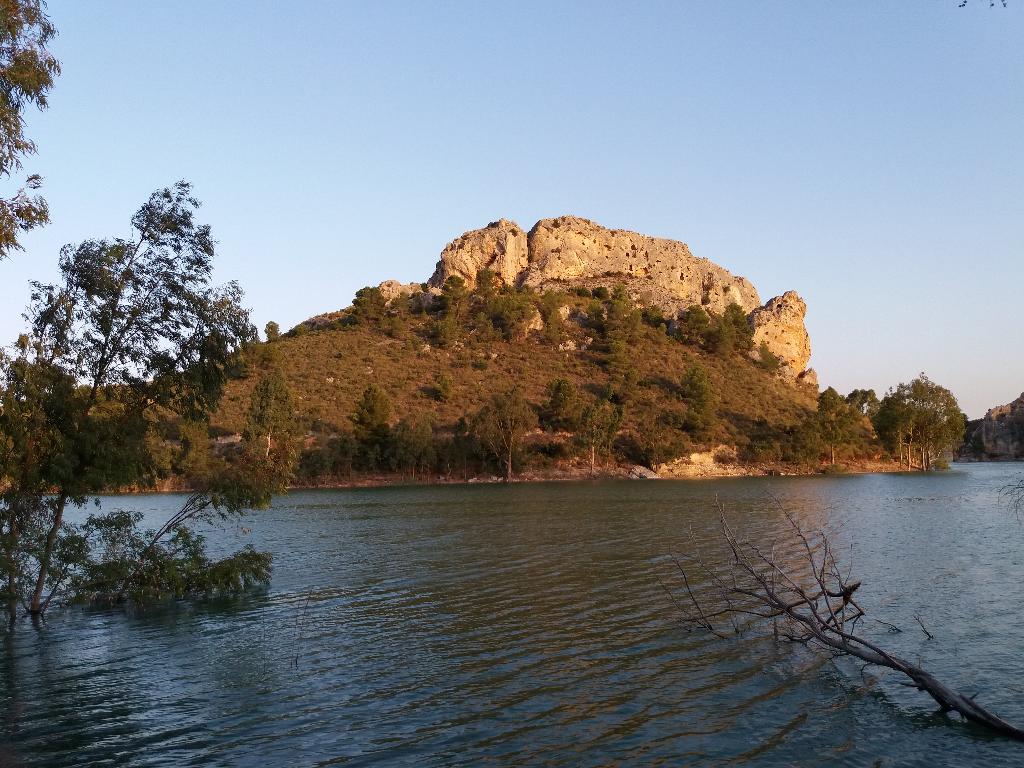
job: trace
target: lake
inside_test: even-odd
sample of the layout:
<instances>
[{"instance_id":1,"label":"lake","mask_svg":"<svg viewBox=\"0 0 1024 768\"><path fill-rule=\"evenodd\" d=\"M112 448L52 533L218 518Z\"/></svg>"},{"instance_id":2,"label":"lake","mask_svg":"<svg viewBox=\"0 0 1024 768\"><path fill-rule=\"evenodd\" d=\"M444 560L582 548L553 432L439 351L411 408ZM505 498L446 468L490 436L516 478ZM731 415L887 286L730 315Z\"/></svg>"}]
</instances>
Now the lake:
<instances>
[{"instance_id":1,"label":"lake","mask_svg":"<svg viewBox=\"0 0 1024 768\"><path fill-rule=\"evenodd\" d=\"M970 694L1012 723L1024 724L1024 625L1017 612L1024 601L1024 527L999 499L998 489L1024 472L1021 464L968 464L942 474L449 486L293 492L262 512L208 530L212 549L226 550L250 543L275 555L271 586L238 598L176 603L130 615L118 610L55 610L38 629L25 621L4 639L0 665L1 766L160 765L613 766L632 765L1024 765L1024 747L935 712L930 697L900 686L896 674L865 674L850 660L835 661L757 631L724 640L686 629L666 591L680 586L668 555L720 551L716 502L741 532L768 542L782 530L782 509L827 530L864 584L857 596L870 615L903 628L899 634L874 621L861 625L872 638ZM143 508L154 522L166 516L181 497L156 495L103 499L103 507ZM914 616L919 615L935 639L921 633Z\"/></svg>"}]
</instances>

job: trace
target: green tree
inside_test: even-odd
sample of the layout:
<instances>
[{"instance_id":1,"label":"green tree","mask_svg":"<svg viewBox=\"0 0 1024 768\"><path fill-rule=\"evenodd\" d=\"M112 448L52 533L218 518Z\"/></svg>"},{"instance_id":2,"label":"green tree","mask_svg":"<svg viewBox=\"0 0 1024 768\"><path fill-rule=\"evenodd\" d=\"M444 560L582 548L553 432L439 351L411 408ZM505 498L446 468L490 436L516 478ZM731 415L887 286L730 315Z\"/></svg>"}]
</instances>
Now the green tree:
<instances>
[{"instance_id":1,"label":"green tree","mask_svg":"<svg viewBox=\"0 0 1024 768\"><path fill-rule=\"evenodd\" d=\"M610 451L623 419L623 408L606 400L599 400L584 407L580 413L576 430L576 439L578 444L587 450L589 454L591 476L595 473L597 455Z\"/></svg>"},{"instance_id":2,"label":"green tree","mask_svg":"<svg viewBox=\"0 0 1024 768\"><path fill-rule=\"evenodd\" d=\"M700 346L706 344L711 326L711 319L707 312L700 305L692 305L681 314L676 330L676 334L679 339L687 343Z\"/></svg>"},{"instance_id":3,"label":"green tree","mask_svg":"<svg viewBox=\"0 0 1024 768\"><path fill-rule=\"evenodd\" d=\"M815 421L819 434L829 450L831 464L835 466L836 447L845 444L853 438L855 428L859 420L857 412L834 388L829 387L820 394L818 400L818 405Z\"/></svg>"},{"instance_id":4,"label":"green tree","mask_svg":"<svg viewBox=\"0 0 1024 768\"><path fill-rule=\"evenodd\" d=\"M438 299L438 306L442 316L452 317L456 324L461 324L466 314L470 293L463 278L457 275L452 275L447 278Z\"/></svg>"},{"instance_id":5,"label":"green tree","mask_svg":"<svg viewBox=\"0 0 1024 768\"><path fill-rule=\"evenodd\" d=\"M558 346L563 340L565 336L565 322L562 315L563 296L553 291L544 293L540 300L540 311L544 325L543 337L552 346Z\"/></svg>"},{"instance_id":6,"label":"green tree","mask_svg":"<svg viewBox=\"0 0 1024 768\"><path fill-rule=\"evenodd\" d=\"M714 391L705 368L698 363L694 363L688 366L680 382L679 389L679 394L687 407L685 426L687 430L695 434L705 434L714 423L716 406Z\"/></svg>"},{"instance_id":7,"label":"green tree","mask_svg":"<svg viewBox=\"0 0 1024 768\"><path fill-rule=\"evenodd\" d=\"M550 382L547 386L548 399L541 410L541 422L548 428L554 430L572 430L577 427L581 414L581 404L578 390L575 384L565 378L558 378Z\"/></svg>"},{"instance_id":8,"label":"green tree","mask_svg":"<svg viewBox=\"0 0 1024 768\"><path fill-rule=\"evenodd\" d=\"M387 310L387 303L378 287L364 287L357 291L354 298L351 313L352 320L358 324L375 326L380 324L384 318Z\"/></svg>"},{"instance_id":9,"label":"green tree","mask_svg":"<svg viewBox=\"0 0 1024 768\"><path fill-rule=\"evenodd\" d=\"M708 336L709 345L716 353L724 355L736 352L741 353L749 352L753 347L753 332L741 307L734 303L730 303L726 308L722 316L717 318Z\"/></svg>"},{"instance_id":10,"label":"green tree","mask_svg":"<svg viewBox=\"0 0 1024 768\"><path fill-rule=\"evenodd\" d=\"M369 469L375 469L380 459L386 455L391 435L390 420L392 408L390 400L385 392L375 384L371 384L366 387L352 415L354 438L360 447Z\"/></svg>"},{"instance_id":11,"label":"green tree","mask_svg":"<svg viewBox=\"0 0 1024 768\"><path fill-rule=\"evenodd\" d=\"M762 341L758 348L758 365L769 373L774 374L780 370L781 364L781 359L771 351L766 342Z\"/></svg>"},{"instance_id":12,"label":"green tree","mask_svg":"<svg viewBox=\"0 0 1024 768\"><path fill-rule=\"evenodd\" d=\"M9 177L23 168L23 158L36 152L36 144L24 134L24 110L31 105L43 110L48 106L48 94L60 72L60 64L46 48L57 32L45 12L45 3L41 0L0 0L0 91L3 97L0 101L0 177ZM42 196L31 194L41 186L42 178L31 174L13 197L0 199L0 260L21 249L18 239L19 233L47 223L49 218L48 206Z\"/></svg>"},{"instance_id":13,"label":"green tree","mask_svg":"<svg viewBox=\"0 0 1024 768\"><path fill-rule=\"evenodd\" d=\"M435 466L437 459L432 423L429 417L422 417L413 420L403 419L395 427L392 434L391 467L415 478L418 474L428 472Z\"/></svg>"},{"instance_id":14,"label":"green tree","mask_svg":"<svg viewBox=\"0 0 1024 768\"><path fill-rule=\"evenodd\" d=\"M276 341L280 338L280 327L275 321L269 321L265 327L265 338L268 343Z\"/></svg>"},{"instance_id":15,"label":"green tree","mask_svg":"<svg viewBox=\"0 0 1024 768\"><path fill-rule=\"evenodd\" d=\"M254 389L243 433L243 440L265 447L263 454L265 459L270 459L272 453L279 453L279 459L273 462L273 466L290 467L295 463L297 428L292 397L286 381L279 370L272 370L259 381Z\"/></svg>"},{"instance_id":16,"label":"green tree","mask_svg":"<svg viewBox=\"0 0 1024 768\"><path fill-rule=\"evenodd\" d=\"M218 288L210 284L214 249L209 227L195 222L197 203L188 184L183 182L153 194L132 219L133 236L124 239L92 240L62 249L59 265L61 281L54 284L33 283L32 300L26 315L32 330L22 338L13 358L3 359L0 418L0 487L0 519L8 612L13 620L20 602L33 615L41 614L66 583L64 578L83 567L82 534L64 520L66 508L113 487L147 484L168 470L165 451L156 449L168 417L201 422L215 408L241 348L256 337L236 284ZM166 542L204 514L233 513L267 503L278 487L244 471L244 461L229 472L214 473L203 480L178 512L150 537L139 555L156 557ZM123 593L128 586L111 584L110 591Z\"/></svg>"},{"instance_id":17,"label":"green tree","mask_svg":"<svg viewBox=\"0 0 1024 768\"><path fill-rule=\"evenodd\" d=\"M434 395L435 399L441 402L446 402L450 400L454 390L454 381L449 375L441 373L435 379L434 390Z\"/></svg>"},{"instance_id":18,"label":"green tree","mask_svg":"<svg viewBox=\"0 0 1024 768\"><path fill-rule=\"evenodd\" d=\"M502 467L505 479L510 480L513 475L514 464L521 454L523 441L527 433L537 425L537 415L518 389L514 389L494 395L490 399L472 418L470 428L472 434L487 453Z\"/></svg>"},{"instance_id":19,"label":"green tree","mask_svg":"<svg viewBox=\"0 0 1024 768\"><path fill-rule=\"evenodd\" d=\"M889 391L881 401L873 419L873 425L879 437L890 452L897 453L901 464L905 454L908 468L914 467L915 452L922 470L930 470L943 453L954 450L962 441L967 419L960 409L956 399L950 391L932 381L923 373L909 383L902 383Z\"/></svg>"},{"instance_id":20,"label":"green tree","mask_svg":"<svg viewBox=\"0 0 1024 768\"><path fill-rule=\"evenodd\" d=\"M877 412L880 405L880 401L873 389L854 389L846 396L846 400L855 410L871 419L872 419Z\"/></svg>"}]
</instances>

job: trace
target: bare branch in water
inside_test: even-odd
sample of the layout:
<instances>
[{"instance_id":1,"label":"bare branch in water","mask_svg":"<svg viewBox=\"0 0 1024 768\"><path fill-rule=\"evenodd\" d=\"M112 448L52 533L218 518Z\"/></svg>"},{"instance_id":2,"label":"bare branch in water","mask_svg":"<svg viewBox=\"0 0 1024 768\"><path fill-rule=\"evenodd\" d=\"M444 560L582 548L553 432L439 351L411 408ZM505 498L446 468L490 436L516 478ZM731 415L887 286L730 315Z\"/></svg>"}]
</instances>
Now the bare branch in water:
<instances>
[{"instance_id":1,"label":"bare branch in water","mask_svg":"<svg viewBox=\"0 0 1024 768\"><path fill-rule=\"evenodd\" d=\"M807 532L793 515L787 513L789 541L779 543L766 553L755 544L736 535L719 506L721 533L728 547L728 555L720 561L707 563L699 554L672 559L681 574L688 600L681 604L686 622L720 637L726 636L715 624L728 621L737 632L745 625L771 620L774 637L824 651L835 657L850 656L865 662L865 666L882 667L900 672L910 680L902 684L930 694L944 712L955 711L967 719L1014 739L1024 741L1024 732L977 704L974 697L955 692L919 666L889 652L856 633L856 623L866 615L854 596L862 584L841 570L832 545L824 531ZM929 639L934 638L919 617L914 616ZM892 630L899 631L894 625L880 621ZM694 576L703 575L703 583Z\"/></svg>"}]
</instances>

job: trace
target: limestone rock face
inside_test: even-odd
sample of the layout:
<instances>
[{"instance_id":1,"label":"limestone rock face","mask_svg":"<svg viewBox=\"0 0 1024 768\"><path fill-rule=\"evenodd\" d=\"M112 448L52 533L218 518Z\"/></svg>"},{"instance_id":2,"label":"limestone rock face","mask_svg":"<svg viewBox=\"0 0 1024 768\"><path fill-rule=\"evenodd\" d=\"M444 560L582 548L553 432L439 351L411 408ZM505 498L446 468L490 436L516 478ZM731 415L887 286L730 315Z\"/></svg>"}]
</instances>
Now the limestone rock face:
<instances>
[{"instance_id":1,"label":"limestone rock face","mask_svg":"<svg viewBox=\"0 0 1024 768\"><path fill-rule=\"evenodd\" d=\"M421 286L417 283L413 283L403 284L393 279L382 282L378 287L379 291L387 304L402 296L410 296L421 291Z\"/></svg>"},{"instance_id":2,"label":"limestone rock face","mask_svg":"<svg viewBox=\"0 0 1024 768\"><path fill-rule=\"evenodd\" d=\"M734 302L748 313L761 303L756 290L746 278L735 276L707 259L695 257L686 244L622 230L610 230L586 219L570 216L540 220L531 230L528 237L529 269L520 279L523 284L537 288L603 284L609 287L622 283L633 299L648 305L655 305L672 314L695 304L704 306L707 311L721 315L727 305Z\"/></svg>"},{"instance_id":3,"label":"limestone rock face","mask_svg":"<svg viewBox=\"0 0 1024 768\"><path fill-rule=\"evenodd\" d=\"M982 420L980 427L981 444L985 457L992 458L1016 459L1024 457L1024 392L1020 397L1008 404L990 409Z\"/></svg>"},{"instance_id":4,"label":"limestone rock face","mask_svg":"<svg viewBox=\"0 0 1024 768\"><path fill-rule=\"evenodd\" d=\"M685 243L621 230L610 230L584 218L566 216L538 221L527 235L516 223L503 219L462 235L444 248L427 290L436 294L450 275L460 275L470 288L475 287L478 270L491 269L501 285L524 285L538 290L623 285L632 299L642 305L659 307L672 322L682 310L698 304L710 313L720 315L733 302L747 312L757 347L763 342L782 363L780 374L792 382L817 388L817 378L813 370L805 370L811 354L810 340L804 324L806 304L796 292L788 292L762 305L756 289L746 278L736 276L705 258L695 257Z\"/></svg>"},{"instance_id":5,"label":"limestone rock face","mask_svg":"<svg viewBox=\"0 0 1024 768\"><path fill-rule=\"evenodd\" d=\"M469 288L475 287L477 272L486 268L494 272L500 284L514 284L528 265L527 234L514 222L504 219L490 223L487 227L467 232L446 246L428 283L432 287L441 288L450 276L459 275Z\"/></svg>"},{"instance_id":6,"label":"limestone rock face","mask_svg":"<svg viewBox=\"0 0 1024 768\"><path fill-rule=\"evenodd\" d=\"M804 373L811 354L810 339L804 324L806 304L796 292L789 291L782 295L771 299L764 306L754 309L749 318L753 331L755 349L763 343L782 363L781 371L788 379L802 377L806 383L811 384L811 376L816 387L817 378L813 371Z\"/></svg>"}]
</instances>

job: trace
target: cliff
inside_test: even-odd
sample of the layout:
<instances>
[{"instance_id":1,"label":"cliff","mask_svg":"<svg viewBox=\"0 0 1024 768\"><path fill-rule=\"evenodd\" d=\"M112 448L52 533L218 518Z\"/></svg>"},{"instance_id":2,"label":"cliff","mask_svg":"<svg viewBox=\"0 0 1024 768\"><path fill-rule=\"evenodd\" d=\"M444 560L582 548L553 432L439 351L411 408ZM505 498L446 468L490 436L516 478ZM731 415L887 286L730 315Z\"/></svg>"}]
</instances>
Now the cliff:
<instances>
[{"instance_id":1,"label":"cliff","mask_svg":"<svg viewBox=\"0 0 1024 768\"><path fill-rule=\"evenodd\" d=\"M975 429L968 442L968 450L979 458L990 459L1017 459L1024 458L1024 393L1009 404L995 407L989 410Z\"/></svg>"},{"instance_id":2,"label":"cliff","mask_svg":"<svg viewBox=\"0 0 1024 768\"><path fill-rule=\"evenodd\" d=\"M684 242L651 237L630 231L608 229L584 218L564 216L538 221L527 234L513 221L502 219L483 228L466 232L446 246L427 285L436 292L450 276L459 276L472 288L479 270L490 269L501 284L525 286L539 290L624 286L633 300L645 306L657 306L672 320L687 308L697 304L712 314L721 314L732 302L743 308L754 331L755 345L763 345L781 361L780 374L786 379L818 388L815 374L806 368L811 355L810 339L804 324L806 304L793 290L762 304L756 288L744 277L734 275L708 259L695 256Z\"/></svg>"}]
</instances>

